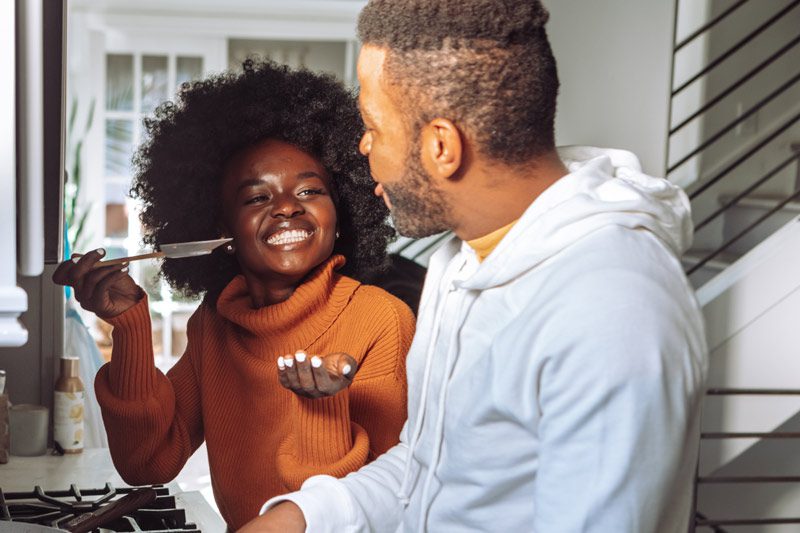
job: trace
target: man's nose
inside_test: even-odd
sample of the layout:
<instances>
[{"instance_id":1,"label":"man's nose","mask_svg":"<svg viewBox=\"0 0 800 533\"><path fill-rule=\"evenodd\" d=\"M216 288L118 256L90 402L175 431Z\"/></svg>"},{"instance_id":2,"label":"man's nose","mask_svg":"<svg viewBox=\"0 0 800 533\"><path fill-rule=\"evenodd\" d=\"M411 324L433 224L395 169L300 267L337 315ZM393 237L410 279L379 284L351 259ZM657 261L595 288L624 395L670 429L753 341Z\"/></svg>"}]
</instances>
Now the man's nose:
<instances>
[{"instance_id":1,"label":"man's nose","mask_svg":"<svg viewBox=\"0 0 800 533\"><path fill-rule=\"evenodd\" d=\"M272 214L273 217L278 217L291 218L300 214L304 213L304 209L300 201L293 195L281 195L275 197L273 205Z\"/></svg>"}]
</instances>

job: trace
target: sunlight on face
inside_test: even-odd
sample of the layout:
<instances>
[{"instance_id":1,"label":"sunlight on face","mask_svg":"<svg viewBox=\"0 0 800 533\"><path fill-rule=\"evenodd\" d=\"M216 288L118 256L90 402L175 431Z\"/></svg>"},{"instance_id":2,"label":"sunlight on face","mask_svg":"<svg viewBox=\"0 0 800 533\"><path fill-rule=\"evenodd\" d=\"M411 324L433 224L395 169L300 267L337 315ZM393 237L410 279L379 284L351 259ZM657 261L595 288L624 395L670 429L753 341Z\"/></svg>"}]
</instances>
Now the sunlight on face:
<instances>
[{"instance_id":1,"label":"sunlight on face","mask_svg":"<svg viewBox=\"0 0 800 533\"><path fill-rule=\"evenodd\" d=\"M366 44L361 50L358 62L358 77L360 85L359 105L366 130L360 144L361 153L368 157L373 180L377 183L375 194L382 197L390 211L396 230L403 235L419 239L451 228L445 199L440 191L433 187L431 180L421 164L417 142L418 132L412 132L407 125L408 119L394 102L403 100L397 87L385 82L384 69L387 54L385 49Z\"/></svg>"}]
</instances>

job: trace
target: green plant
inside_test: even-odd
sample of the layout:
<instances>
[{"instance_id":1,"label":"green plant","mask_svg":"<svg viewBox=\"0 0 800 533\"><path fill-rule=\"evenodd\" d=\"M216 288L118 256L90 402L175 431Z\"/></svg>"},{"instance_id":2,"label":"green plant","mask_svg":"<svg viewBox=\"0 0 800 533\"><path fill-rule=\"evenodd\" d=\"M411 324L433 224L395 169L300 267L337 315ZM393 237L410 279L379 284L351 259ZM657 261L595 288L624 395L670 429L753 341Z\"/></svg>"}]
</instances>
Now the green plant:
<instances>
[{"instance_id":1,"label":"green plant","mask_svg":"<svg viewBox=\"0 0 800 533\"><path fill-rule=\"evenodd\" d=\"M82 250L90 237L88 233L86 224L91 208L90 204L81 203L79 193L82 174L82 154L85 137L93 122L95 107L94 98L91 102L87 115L85 126L81 131L76 131L76 121L79 107L77 99L73 99L70 108L67 131L67 159L66 163L67 173L64 198L65 206L65 218L67 230L67 238L72 250Z\"/></svg>"}]
</instances>

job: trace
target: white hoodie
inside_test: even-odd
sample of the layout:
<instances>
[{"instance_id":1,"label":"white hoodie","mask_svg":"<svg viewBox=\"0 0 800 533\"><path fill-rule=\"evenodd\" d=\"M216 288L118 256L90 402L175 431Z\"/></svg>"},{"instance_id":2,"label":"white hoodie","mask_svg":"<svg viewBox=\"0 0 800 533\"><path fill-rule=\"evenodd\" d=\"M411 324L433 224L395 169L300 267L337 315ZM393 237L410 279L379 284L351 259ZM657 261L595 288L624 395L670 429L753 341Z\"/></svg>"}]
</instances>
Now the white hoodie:
<instances>
[{"instance_id":1,"label":"white hoodie","mask_svg":"<svg viewBox=\"0 0 800 533\"><path fill-rule=\"evenodd\" d=\"M612 533L685 532L688 527L699 432L699 406L708 364L700 311L677 258L690 244L692 232L686 195L667 181L643 175L635 155L623 151L572 147L559 151L570 172L540 195L482 264L469 246L454 238L432 256L420 305L417 332L408 356L409 416L399 444L370 464L341 480L326 476L310 477L299 492L270 500L263 508L291 499L303 509L310 532L425 531L453 533L462 531L607 532Z\"/></svg>"}]
</instances>

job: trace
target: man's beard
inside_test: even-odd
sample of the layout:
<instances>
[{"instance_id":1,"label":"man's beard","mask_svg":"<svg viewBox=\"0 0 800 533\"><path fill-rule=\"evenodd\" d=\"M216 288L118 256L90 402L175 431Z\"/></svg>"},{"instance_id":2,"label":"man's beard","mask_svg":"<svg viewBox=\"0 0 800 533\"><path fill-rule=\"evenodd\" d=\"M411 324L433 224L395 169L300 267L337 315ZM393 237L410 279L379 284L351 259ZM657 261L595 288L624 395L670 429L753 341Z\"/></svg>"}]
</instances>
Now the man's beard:
<instances>
[{"instance_id":1,"label":"man's beard","mask_svg":"<svg viewBox=\"0 0 800 533\"><path fill-rule=\"evenodd\" d=\"M413 151L406 157L405 176L401 182L389 186L383 185L384 191L388 196L392 204L391 215L395 228L401 235L414 238L422 238L452 229L453 225L443 193L432 186L430 178Z\"/></svg>"}]
</instances>

